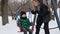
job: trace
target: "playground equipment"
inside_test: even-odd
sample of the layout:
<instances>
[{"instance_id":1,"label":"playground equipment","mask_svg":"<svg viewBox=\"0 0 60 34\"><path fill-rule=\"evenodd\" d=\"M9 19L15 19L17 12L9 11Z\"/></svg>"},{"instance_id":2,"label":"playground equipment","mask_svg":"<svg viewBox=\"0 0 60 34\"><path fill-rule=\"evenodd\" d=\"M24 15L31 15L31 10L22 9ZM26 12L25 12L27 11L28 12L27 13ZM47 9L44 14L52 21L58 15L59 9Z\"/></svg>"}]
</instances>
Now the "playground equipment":
<instances>
[{"instance_id":1,"label":"playground equipment","mask_svg":"<svg viewBox=\"0 0 60 34\"><path fill-rule=\"evenodd\" d=\"M6 0L4 1L5 3L3 5L3 1L2 1L1 5L2 3L2 16L3 24L4 26L7 22L8 24L8 13L7 9L10 8L11 12L11 15L13 10L12 11L12 7L11 7L7 4L8 2L8 0ZM57 6L57 0L51 0L51 6L53 7L49 7L49 9L52 8L54 12L54 16L55 15L58 26L59 27L49 28L52 29L59 28L60 30L60 23L59 18L57 13L57 9L56 4ZM17 9L20 13L21 10L26 10L26 12L29 7L32 8L29 6L32 6L28 3L32 3L28 1L30 0L27 1L25 3L21 3L21 5L19 6L17 5L18 6ZM36 15L34 15L34 18L33 23L35 24ZM43 1L43 0L39 0L39 1L42 5ZM49 2L46 2L47 6L49 6L48 3ZM16 7L16 4L14 4L15 6ZM49 0L44 0L47 1ZM26 7L25 8L25 6L26 6ZM5 11L5 9L6 9L6 10ZM4 18L5 18L5 19L4 20Z\"/></svg>"}]
</instances>

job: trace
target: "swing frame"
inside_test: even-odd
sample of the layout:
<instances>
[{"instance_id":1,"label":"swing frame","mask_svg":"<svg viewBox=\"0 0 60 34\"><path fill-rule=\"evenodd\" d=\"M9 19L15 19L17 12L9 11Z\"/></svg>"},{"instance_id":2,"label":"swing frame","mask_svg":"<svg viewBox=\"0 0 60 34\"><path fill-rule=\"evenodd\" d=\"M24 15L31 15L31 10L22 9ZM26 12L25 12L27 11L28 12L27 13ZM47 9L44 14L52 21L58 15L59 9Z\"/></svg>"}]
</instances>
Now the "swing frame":
<instances>
[{"instance_id":1,"label":"swing frame","mask_svg":"<svg viewBox=\"0 0 60 34\"><path fill-rule=\"evenodd\" d=\"M20 31L17 32L23 32L20 22L18 20L17 25L19 27ZM30 22L32 27L32 31L34 31L34 23L32 22Z\"/></svg>"}]
</instances>

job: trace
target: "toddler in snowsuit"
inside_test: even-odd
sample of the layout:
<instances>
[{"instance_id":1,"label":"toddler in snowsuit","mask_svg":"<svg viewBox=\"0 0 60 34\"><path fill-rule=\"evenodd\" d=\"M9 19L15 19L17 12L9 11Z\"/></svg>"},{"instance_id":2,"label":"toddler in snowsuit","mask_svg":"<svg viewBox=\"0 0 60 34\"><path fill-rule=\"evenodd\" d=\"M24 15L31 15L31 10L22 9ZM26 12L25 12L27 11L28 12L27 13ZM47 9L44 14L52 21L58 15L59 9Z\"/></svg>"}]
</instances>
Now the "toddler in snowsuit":
<instances>
[{"instance_id":1,"label":"toddler in snowsuit","mask_svg":"<svg viewBox=\"0 0 60 34\"><path fill-rule=\"evenodd\" d=\"M25 11L21 11L20 16L21 16L20 19L17 20L20 22L20 27L21 25L22 31L25 33L23 34L27 34L27 31L29 31L29 34L32 34L32 30L28 28L32 25L31 24L29 20L26 15L26 12Z\"/></svg>"}]
</instances>

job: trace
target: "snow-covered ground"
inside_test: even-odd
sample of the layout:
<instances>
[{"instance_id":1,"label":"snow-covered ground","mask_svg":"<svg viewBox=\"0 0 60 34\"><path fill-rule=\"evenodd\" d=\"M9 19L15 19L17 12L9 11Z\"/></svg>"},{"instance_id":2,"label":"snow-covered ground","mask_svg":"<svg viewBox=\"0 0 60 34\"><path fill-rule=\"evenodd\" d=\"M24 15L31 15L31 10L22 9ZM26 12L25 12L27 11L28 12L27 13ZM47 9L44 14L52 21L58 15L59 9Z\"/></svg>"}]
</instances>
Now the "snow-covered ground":
<instances>
[{"instance_id":1,"label":"snow-covered ground","mask_svg":"<svg viewBox=\"0 0 60 34\"><path fill-rule=\"evenodd\" d=\"M8 15L9 23L7 23L4 27L2 24L2 17L0 15L0 34L23 34L23 32L18 32L19 30L19 28L18 28L16 23L18 22L16 20L12 20L12 18L13 17L9 16ZM49 23L49 28L57 27L58 26L56 20L56 18L54 22L52 19ZM60 34L60 32L58 28L50 30L49 29L50 33L51 34ZM40 32L40 34L45 34L44 29L41 29ZM34 28L33 34L35 34L35 30L37 29ZM42 26L43 28L44 23ZM58 14L59 14L59 13L58 12Z\"/></svg>"}]
</instances>

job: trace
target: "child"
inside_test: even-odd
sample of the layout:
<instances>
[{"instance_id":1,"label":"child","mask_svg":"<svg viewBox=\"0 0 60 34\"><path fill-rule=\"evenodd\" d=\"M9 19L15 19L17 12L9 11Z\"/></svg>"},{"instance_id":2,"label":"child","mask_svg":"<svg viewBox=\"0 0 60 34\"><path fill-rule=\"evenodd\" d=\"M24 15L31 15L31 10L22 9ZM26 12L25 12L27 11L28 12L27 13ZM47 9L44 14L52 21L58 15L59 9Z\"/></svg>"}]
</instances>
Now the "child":
<instances>
[{"instance_id":1,"label":"child","mask_svg":"<svg viewBox=\"0 0 60 34\"><path fill-rule=\"evenodd\" d=\"M26 12L25 11L21 11L20 16L21 16L20 19L18 19L20 23L22 29L24 33L25 34L27 34L27 31L29 31L29 34L32 34L32 30L28 28L31 26L31 22L30 24L28 17L27 19Z\"/></svg>"}]
</instances>

